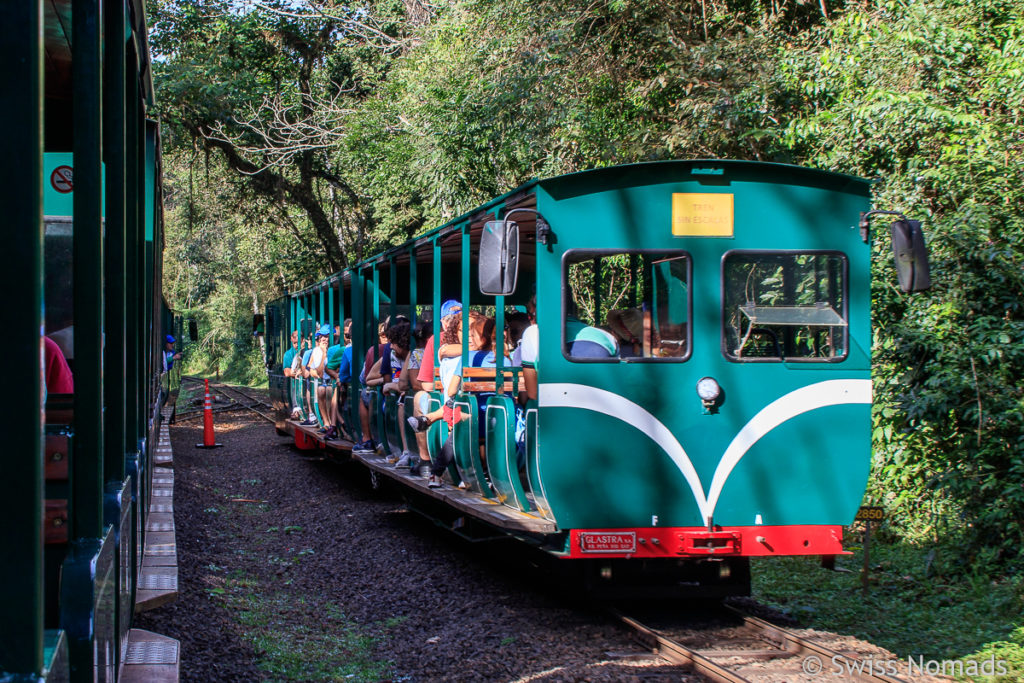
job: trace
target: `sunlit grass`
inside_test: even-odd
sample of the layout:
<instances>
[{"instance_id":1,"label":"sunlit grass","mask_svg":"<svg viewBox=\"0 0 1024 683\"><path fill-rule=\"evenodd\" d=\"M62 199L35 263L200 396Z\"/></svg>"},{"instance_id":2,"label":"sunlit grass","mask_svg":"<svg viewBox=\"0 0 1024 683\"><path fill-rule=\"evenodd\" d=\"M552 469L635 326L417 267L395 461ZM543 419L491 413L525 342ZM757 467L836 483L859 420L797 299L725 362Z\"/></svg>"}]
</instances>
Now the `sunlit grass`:
<instances>
[{"instance_id":1,"label":"sunlit grass","mask_svg":"<svg viewBox=\"0 0 1024 683\"><path fill-rule=\"evenodd\" d=\"M935 574L935 550L909 544L872 544L870 550L870 581L867 593L863 593L860 571L863 565L862 547L847 546L855 554L837 558L836 567L849 572L823 570L818 557L797 558L755 559L752 564L754 597L761 602L778 607L795 617L802 626L857 636L889 650L901 658L924 656L925 660L981 660L994 653L1007 662L1009 676L1003 680L1024 680L1024 627L1022 581L1015 579L994 580L981 574Z\"/></svg>"}]
</instances>

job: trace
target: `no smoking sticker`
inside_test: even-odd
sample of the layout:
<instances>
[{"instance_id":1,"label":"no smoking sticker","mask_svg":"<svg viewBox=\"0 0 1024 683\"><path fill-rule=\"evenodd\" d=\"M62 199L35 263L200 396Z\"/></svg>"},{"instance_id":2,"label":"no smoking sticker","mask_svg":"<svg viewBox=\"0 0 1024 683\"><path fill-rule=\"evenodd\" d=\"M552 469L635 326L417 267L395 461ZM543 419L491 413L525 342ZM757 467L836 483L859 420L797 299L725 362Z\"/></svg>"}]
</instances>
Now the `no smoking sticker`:
<instances>
[{"instance_id":1,"label":"no smoking sticker","mask_svg":"<svg viewBox=\"0 0 1024 683\"><path fill-rule=\"evenodd\" d=\"M66 165L56 167L51 174L50 181L53 188L60 193L69 193L73 191L73 168Z\"/></svg>"}]
</instances>

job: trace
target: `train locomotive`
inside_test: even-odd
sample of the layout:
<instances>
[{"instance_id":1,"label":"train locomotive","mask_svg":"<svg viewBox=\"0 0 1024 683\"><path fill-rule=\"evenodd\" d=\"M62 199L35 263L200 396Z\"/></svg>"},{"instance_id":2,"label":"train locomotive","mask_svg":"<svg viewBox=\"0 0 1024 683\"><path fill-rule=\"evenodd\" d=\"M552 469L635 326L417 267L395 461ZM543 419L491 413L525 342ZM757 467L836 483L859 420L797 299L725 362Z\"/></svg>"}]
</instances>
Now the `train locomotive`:
<instances>
[{"instance_id":1,"label":"train locomotive","mask_svg":"<svg viewBox=\"0 0 1024 683\"><path fill-rule=\"evenodd\" d=\"M749 592L751 557L842 554L843 526L851 523L866 489L871 453L870 215L869 183L861 178L782 164L708 160L654 162L603 168L530 182L404 244L267 305L267 362L280 433L291 433L302 452L362 461L374 475L391 477L414 506L461 533L474 524L521 539L580 569L595 593L722 596ZM355 359L376 343L378 321L397 314L432 320L436 339L442 300L459 299L466 330L471 307L494 316L501 340L506 312L534 298L539 349L536 365L537 397L523 403L524 370L498 358L494 368L470 368L468 342L463 338L464 384L454 403L476 419L430 425L427 444L433 460L450 437L456 453L448 487L429 489L423 479L388 465L386 455L402 449L400 406L412 415L412 397L371 391L372 430L382 449L373 454L351 452L360 430L355 400L341 399L345 439L325 441L316 428L289 417L308 392L307 381L285 377L281 362L291 333L351 318ZM927 287L927 261L919 224L902 218L892 225L901 283L907 291ZM627 327L614 354L579 358L573 351L575 329L608 329ZM355 377L338 396L356 397L363 388ZM437 384L430 397L433 409L444 401Z\"/></svg>"}]
</instances>

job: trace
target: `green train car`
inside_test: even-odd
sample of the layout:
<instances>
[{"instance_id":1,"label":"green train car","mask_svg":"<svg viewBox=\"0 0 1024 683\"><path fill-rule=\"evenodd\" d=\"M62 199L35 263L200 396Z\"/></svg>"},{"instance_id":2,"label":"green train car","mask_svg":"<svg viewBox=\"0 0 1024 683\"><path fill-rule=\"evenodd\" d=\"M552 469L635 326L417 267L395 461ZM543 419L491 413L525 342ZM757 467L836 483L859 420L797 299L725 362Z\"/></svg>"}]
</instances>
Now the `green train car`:
<instances>
[{"instance_id":1,"label":"green train car","mask_svg":"<svg viewBox=\"0 0 1024 683\"><path fill-rule=\"evenodd\" d=\"M4 560L0 565L0 680L109 681L129 678L132 618L145 587L141 585L161 405L175 385L162 364L163 339L174 319L161 295L162 231L159 128L146 112L154 105L144 4L141 0L30 0L0 4L5 104L0 117L9 140L0 186L9 227L0 276L11 297L11 319L0 346L9 361L6 448L0 491Z\"/></svg>"},{"instance_id":2,"label":"green train car","mask_svg":"<svg viewBox=\"0 0 1024 683\"><path fill-rule=\"evenodd\" d=\"M869 183L859 178L779 164L717 160L657 162L607 168L532 181L418 238L267 306L269 380L279 411L279 431L294 433L298 447L344 458L359 438L357 378L337 394L348 439L325 440L316 428L288 418L293 407L324 424L315 404L305 404L308 380L286 378L281 364L291 333L352 317L355 365L376 337L376 324L387 315L429 316L439 337L441 301L462 301L465 330L471 309L495 317L500 340L507 312L535 297L537 398L522 393L532 370L520 367L470 368L469 335L463 335L464 384L454 403L474 419L453 422L451 484L434 490L413 473L388 469L386 455L402 448L403 419L414 411L411 396L376 395L371 402L372 430L382 449L353 455L376 473L393 476L423 508L458 528L473 520L533 543L562 559L579 561L595 589L642 585L653 593L730 594L749 590L749 557L843 554L842 528L852 522L865 490L870 461L871 365ZM900 272L912 288L924 287L927 275L918 224L902 220L895 232L908 237L902 259L918 272ZM436 460L448 435L445 422L435 422L427 433L431 458ZM608 348L582 355L596 340ZM444 397L433 391L432 408L440 407Z\"/></svg>"}]
</instances>

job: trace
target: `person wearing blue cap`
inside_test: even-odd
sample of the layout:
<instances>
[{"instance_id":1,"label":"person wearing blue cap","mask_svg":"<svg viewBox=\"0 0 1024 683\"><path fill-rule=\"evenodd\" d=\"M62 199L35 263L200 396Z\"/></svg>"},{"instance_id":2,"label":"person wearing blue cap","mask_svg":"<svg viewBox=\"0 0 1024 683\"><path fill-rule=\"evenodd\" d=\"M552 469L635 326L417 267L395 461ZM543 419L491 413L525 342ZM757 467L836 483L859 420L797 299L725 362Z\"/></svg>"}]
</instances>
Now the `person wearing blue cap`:
<instances>
[{"instance_id":1,"label":"person wearing blue cap","mask_svg":"<svg viewBox=\"0 0 1024 683\"><path fill-rule=\"evenodd\" d=\"M174 351L175 338L171 335L165 335L165 348L163 354L163 370L166 372L172 369L175 360L179 360L181 357L181 353Z\"/></svg>"}]
</instances>

